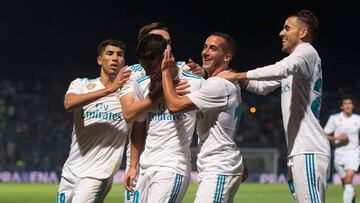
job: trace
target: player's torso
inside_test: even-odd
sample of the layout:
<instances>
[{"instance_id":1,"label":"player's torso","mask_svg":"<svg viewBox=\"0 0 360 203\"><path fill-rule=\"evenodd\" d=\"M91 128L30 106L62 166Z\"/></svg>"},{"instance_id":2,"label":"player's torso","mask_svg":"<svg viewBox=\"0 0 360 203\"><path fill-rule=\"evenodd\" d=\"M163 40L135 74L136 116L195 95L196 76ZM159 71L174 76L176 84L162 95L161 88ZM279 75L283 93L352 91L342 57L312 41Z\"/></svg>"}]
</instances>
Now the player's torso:
<instances>
[{"instance_id":1,"label":"player's torso","mask_svg":"<svg viewBox=\"0 0 360 203\"><path fill-rule=\"evenodd\" d=\"M354 114L350 117L346 117L341 115L341 113L336 115L335 116L334 123L335 127L334 136L338 136L343 133L346 133L348 137L348 142L346 145L340 146L336 148L336 153L340 152L353 151L358 151L359 149L359 143L360 123L360 118L358 115Z\"/></svg>"},{"instance_id":2,"label":"player's torso","mask_svg":"<svg viewBox=\"0 0 360 203\"><path fill-rule=\"evenodd\" d=\"M190 166L190 147L192 136L194 132L196 123L196 110L183 113L173 113L169 112L165 101L163 100L152 107L147 111L146 120L148 131L147 133L145 149L141 157L140 162L143 168L162 166L166 167L171 165L180 170L175 172L187 175L191 169ZM179 79L186 79L191 86L191 91L195 91L199 88L201 83L199 77L192 74L179 71ZM146 76L136 81L143 93L145 98L149 92L150 79Z\"/></svg>"},{"instance_id":3,"label":"player's torso","mask_svg":"<svg viewBox=\"0 0 360 203\"><path fill-rule=\"evenodd\" d=\"M242 159L239 148L237 146L234 140L234 136L236 136L241 113L241 97L240 86L236 83L226 82L229 93L227 105L221 110L210 110L200 114L202 115L198 120L198 124L197 128L199 139L199 151L197 164L199 172L203 174L210 173L228 174L228 175L240 173L242 172ZM221 168L219 165L221 163Z\"/></svg>"},{"instance_id":4,"label":"player's torso","mask_svg":"<svg viewBox=\"0 0 360 203\"><path fill-rule=\"evenodd\" d=\"M116 93L113 93L94 101L80 109L74 110L74 127L72 135L72 141L70 153L65 165L64 176L70 171L77 176L81 177L90 176L88 177L104 178L108 177L115 172L121 161L123 151L126 139L128 135L129 127L123 119L120 102ZM82 90L82 94L85 94L105 88L98 79L92 80L86 80L83 81Z\"/></svg>"},{"instance_id":5,"label":"player's torso","mask_svg":"<svg viewBox=\"0 0 360 203\"><path fill-rule=\"evenodd\" d=\"M322 83L323 85L322 74L321 61L318 56L313 65L309 64L308 68L313 71L307 79L301 73L296 73L282 80L281 99L282 99L281 103L284 127L287 138L289 153L292 155L300 153L319 153L327 155L330 155L330 147L325 133L318 120L320 115L322 96Z\"/></svg>"}]
</instances>

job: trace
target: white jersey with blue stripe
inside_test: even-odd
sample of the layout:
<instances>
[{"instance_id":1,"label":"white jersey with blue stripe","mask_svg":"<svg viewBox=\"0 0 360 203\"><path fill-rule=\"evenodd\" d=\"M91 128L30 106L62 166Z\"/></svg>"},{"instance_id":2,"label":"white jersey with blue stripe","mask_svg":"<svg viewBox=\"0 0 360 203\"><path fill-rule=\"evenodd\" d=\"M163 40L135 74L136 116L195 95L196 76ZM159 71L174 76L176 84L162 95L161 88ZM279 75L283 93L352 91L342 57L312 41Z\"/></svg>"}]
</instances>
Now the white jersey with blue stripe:
<instances>
[{"instance_id":1,"label":"white jersey with blue stripe","mask_svg":"<svg viewBox=\"0 0 360 203\"><path fill-rule=\"evenodd\" d=\"M146 73L143 67L139 64L135 64L128 67L132 70L132 72L130 78L131 79L136 81L138 79L146 75Z\"/></svg>"},{"instance_id":2,"label":"white jersey with blue stripe","mask_svg":"<svg viewBox=\"0 0 360 203\"><path fill-rule=\"evenodd\" d=\"M343 133L346 133L348 137L348 143L344 145L339 145L335 150L335 157L340 157L350 155L355 155L360 156L359 138L360 128L360 116L356 114L353 114L349 117L343 116L345 115L341 112L336 114L331 115L324 128L325 132L328 134L332 134L336 137ZM338 144L338 141L334 142Z\"/></svg>"},{"instance_id":3,"label":"white jersey with blue stripe","mask_svg":"<svg viewBox=\"0 0 360 203\"><path fill-rule=\"evenodd\" d=\"M275 89L281 85L281 104L284 128L288 147L288 152L289 156L300 154L315 153L330 156L330 145L326 135L318 120L319 119L322 95L322 75L321 60L316 51L310 43L301 43L296 48L289 56L274 64L253 70L247 71L247 77L250 81L247 89L255 93L264 94Z\"/></svg>"},{"instance_id":4,"label":"white jersey with blue stripe","mask_svg":"<svg viewBox=\"0 0 360 203\"><path fill-rule=\"evenodd\" d=\"M80 109L74 110L74 125L72 135L71 147L69 155L64 165L62 172L62 176L67 177L71 177L74 175L78 177L88 177L100 179L108 178L117 172L121 163L126 140L128 135L129 127L123 118L120 101L117 93L112 93L86 105ZM96 91L105 88L99 79L78 79L71 82L67 93L84 94Z\"/></svg>"},{"instance_id":5,"label":"white jersey with blue stripe","mask_svg":"<svg viewBox=\"0 0 360 203\"><path fill-rule=\"evenodd\" d=\"M148 130L146 140L145 148L140 158L140 172L155 171L166 171L175 173L186 176L189 176L191 171L191 159L190 146L196 123L196 110L184 113L170 113L164 100L159 103L149 109L143 120L141 118L140 121L146 120ZM189 72L180 69L178 75L179 79L186 79L190 85L190 91L197 91L200 87L203 81L202 78ZM150 79L147 75L142 78L138 79L134 86L139 86L139 88L134 88L134 90L139 89L145 98L149 92Z\"/></svg>"},{"instance_id":6,"label":"white jersey with blue stripe","mask_svg":"<svg viewBox=\"0 0 360 203\"><path fill-rule=\"evenodd\" d=\"M139 91L135 90L134 89L134 83L138 83L136 82L141 78L143 81L146 77L146 73L144 68L139 64L135 64L130 66L129 65L129 69L133 71L132 72L129 81L126 82L121 89L120 94L120 96L122 96L128 93L139 93ZM190 67L186 65L187 64L183 61L178 61L180 62L176 62L176 64L181 70L185 70L186 71L190 70ZM129 144L126 151L126 157L128 157L126 160L126 170L130 165L130 144ZM135 96L137 100L141 100L143 97L143 95L140 95L136 94L133 96Z\"/></svg>"},{"instance_id":7,"label":"white jersey with blue stripe","mask_svg":"<svg viewBox=\"0 0 360 203\"><path fill-rule=\"evenodd\" d=\"M197 161L197 165L200 178L208 174L229 175L241 175L243 171L242 157L240 151L235 142L234 138L238 129L238 125L240 120L241 108L241 93L239 83L234 83L219 77L212 77L205 81L199 91L193 91L187 96L197 107L202 113L198 121L197 130L199 141L198 145L199 151Z\"/></svg>"}]
</instances>

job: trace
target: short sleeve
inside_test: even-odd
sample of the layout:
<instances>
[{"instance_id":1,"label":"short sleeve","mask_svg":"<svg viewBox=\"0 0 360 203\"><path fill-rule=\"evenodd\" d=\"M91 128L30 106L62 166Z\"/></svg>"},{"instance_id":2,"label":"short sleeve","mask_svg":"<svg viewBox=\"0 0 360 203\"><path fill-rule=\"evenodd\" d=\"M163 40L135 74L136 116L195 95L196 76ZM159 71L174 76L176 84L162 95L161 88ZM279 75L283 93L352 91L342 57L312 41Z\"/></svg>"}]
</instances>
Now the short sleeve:
<instances>
[{"instance_id":1,"label":"short sleeve","mask_svg":"<svg viewBox=\"0 0 360 203\"><path fill-rule=\"evenodd\" d=\"M327 122L324 128L325 133L328 134L333 134L335 130L335 128L333 116L330 116L330 117Z\"/></svg>"},{"instance_id":2,"label":"short sleeve","mask_svg":"<svg viewBox=\"0 0 360 203\"><path fill-rule=\"evenodd\" d=\"M79 94L83 94L83 87L84 85L83 80L85 79L76 78L78 79L76 79L71 82L67 91L66 94L71 93Z\"/></svg>"},{"instance_id":3,"label":"short sleeve","mask_svg":"<svg viewBox=\"0 0 360 203\"><path fill-rule=\"evenodd\" d=\"M125 83L124 83L122 87L119 90L119 96L121 97L129 93L133 93L134 91L134 84L136 84L136 81L132 79L130 79Z\"/></svg>"},{"instance_id":4,"label":"short sleeve","mask_svg":"<svg viewBox=\"0 0 360 203\"><path fill-rule=\"evenodd\" d=\"M217 77L214 77L204 81L201 87L198 91L191 93L187 95L190 100L197 106L199 110L205 112L211 109L223 109L227 104L229 93L229 92L227 88L225 79Z\"/></svg>"}]
</instances>

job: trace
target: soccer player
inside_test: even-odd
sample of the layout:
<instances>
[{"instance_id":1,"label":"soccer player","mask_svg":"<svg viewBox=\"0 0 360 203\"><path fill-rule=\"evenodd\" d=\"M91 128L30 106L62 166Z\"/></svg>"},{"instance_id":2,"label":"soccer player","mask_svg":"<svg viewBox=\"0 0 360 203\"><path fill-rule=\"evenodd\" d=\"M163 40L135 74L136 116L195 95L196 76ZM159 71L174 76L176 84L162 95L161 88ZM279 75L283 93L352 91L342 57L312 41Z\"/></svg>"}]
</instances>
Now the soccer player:
<instances>
[{"instance_id":1,"label":"soccer player","mask_svg":"<svg viewBox=\"0 0 360 203\"><path fill-rule=\"evenodd\" d=\"M354 113L353 112L355 107L354 100L350 95L344 95L341 100L341 112L336 114L331 115L329 119L326 124L324 129L328 136L328 140L335 143L334 161L334 165L336 170L339 174L341 178L343 187L344 187L343 200L344 203L350 203L355 202L355 191L352 182L354 175L357 171L359 166L360 160L359 136L360 128L360 116Z\"/></svg>"},{"instance_id":2,"label":"soccer player","mask_svg":"<svg viewBox=\"0 0 360 203\"><path fill-rule=\"evenodd\" d=\"M290 55L275 64L241 73L227 72L220 75L231 80L242 80L249 91L260 94L266 94L281 86L281 105L288 150L289 184L291 190L297 202L325 202L325 193L327 182L327 172L329 168L330 158L330 145L326 135L318 120L320 112L322 93L322 70L320 57L314 48L311 44L316 38L318 34L318 21L313 12L306 10L301 10L287 18L282 30L279 34L282 40L282 51Z\"/></svg>"},{"instance_id":3,"label":"soccer player","mask_svg":"<svg viewBox=\"0 0 360 203\"><path fill-rule=\"evenodd\" d=\"M241 110L241 104L240 87L237 82L232 82L216 76L221 72L228 69L229 64L236 52L236 44L234 39L229 35L222 33L212 33L206 40L201 55L202 55L203 67L209 72L209 78L203 83L198 91L191 91L190 94L183 96L176 94L172 82L171 72L174 66L174 61L169 46L165 52L162 67L162 80L165 99L169 110L174 113L182 113L197 110L202 111L203 119L198 120L197 130L199 141L198 145L199 151L197 160L198 174L200 184L196 196L195 202L199 203L216 202L233 202L233 199L240 185L243 172L243 160L239 149L234 141L234 137L238 126Z\"/></svg>"},{"instance_id":4,"label":"soccer player","mask_svg":"<svg viewBox=\"0 0 360 203\"><path fill-rule=\"evenodd\" d=\"M123 90L129 88L129 90L126 90L127 94L122 96L121 95L121 100L123 111L124 117L127 122L132 122L144 112L148 110L155 103L148 97L146 97L141 100L140 101L135 92L130 92L130 90L133 90L133 83L136 83L136 81L146 75L144 68L139 64L135 64L129 67L132 71L131 78L124 87ZM139 32L138 37L138 42L147 35L150 34L156 34L162 36L166 40L168 44L171 44L171 40L168 29L166 25L160 22L153 22L142 27ZM189 84L185 80L181 80L177 85L177 92L184 94L188 92ZM129 143L127 147L126 156L127 154L126 165L126 173L130 165L130 151L131 139L129 139ZM133 202L133 193L125 189L124 194L125 199L125 203ZM135 185L136 181L137 174L131 174L125 173L131 176L125 176L124 182L128 181ZM187 70L191 69L185 65L185 62L178 62L179 66Z\"/></svg>"},{"instance_id":5,"label":"soccer player","mask_svg":"<svg viewBox=\"0 0 360 203\"><path fill-rule=\"evenodd\" d=\"M120 102L117 91L129 78L131 71L124 67L125 61L124 55L125 49L125 44L118 40L106 40L99 45L97 61L100 67L100 77L94 79L78 78L72 81L65 96L64 104L66 111L74 111L74 125L70 153L63 167L59 189L57 195L57 202L61 203L80 202L102 202L112 186L113 175L118 171L121 161L129 128L122 115Z\"/></svg>"},{"instance_id":6,"label":"soccer player","mask_svg":"<svg viewBox=\"0 0 360 203\"><path fill-rule=\"evenodd\" d=\"M154 34L149 34L140 41L136 50L136 56L142 66L145 68L147 76L140 78L134 86L134 90L128 90L131 92L139 92L144 98L148 97L153 100L158 100L158 103L150 108L145 114L144 118L134 123L134 129L136 132L132 134L132 142L135 147L131 147L131 161L128 173L135 174L139 155L141 154L139 163L140 169L135 191L134 194L134 202L181 202L187 190L189 184L191 168L191 158L190 145L196 122L196 110L185 113L170 113L162 97L161 68L161 64L164 51L168 45L166 40L162 36ZM171 80L177 80L186 79L190 85L191 91L195 91L201 86L202 78L189 72L183 70L183 67L177 67L186 63L177 63L175 68L172 73ZM126 183L127 190L132 190L131 185Z\"/></svg>"}]
</instances>

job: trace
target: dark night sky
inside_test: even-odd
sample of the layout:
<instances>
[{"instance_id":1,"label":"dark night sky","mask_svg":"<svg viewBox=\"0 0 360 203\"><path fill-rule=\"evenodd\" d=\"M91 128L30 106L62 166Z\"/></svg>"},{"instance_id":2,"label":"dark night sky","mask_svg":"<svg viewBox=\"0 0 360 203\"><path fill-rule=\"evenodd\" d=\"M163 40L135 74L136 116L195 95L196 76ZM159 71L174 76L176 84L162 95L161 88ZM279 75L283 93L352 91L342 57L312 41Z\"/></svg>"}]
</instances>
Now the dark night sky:
<instances>
[{"instance_id":1,"label":"dark night sky","mask_svg":"<svg viewBox=\"0 0 360 203\"><path fill-rule=\"evenodd\" d=\"M316 2L312 1L297 1L293 0L269 1L265 4L258 1L232 3L220 1L216 4L209 1L188 3L182 1L177 4L174 0L169 7L160 4L148 3L144 5L140 2L136 5L125 4L121 1L82 2L78 1L71 2L58 1L54 2L45 1L20 1L2 2L0 8L0 21L1 59L0 79L33 79L46 80L46 76L60 80L71 80L77 77L95 77L99 74L96 62L96 49L99 42L108 38L117 38L122 40L127 44L126 56L128 64L137 63L133 55L137 42L137 33L141 26L154 21L161 21L168 25L172 37L174 54L177 60L186 60L190 57L200 62L200 52L204 41L209 34L216 31L224 32L233 36L238 42L239 50L235 60L232 66L245 70L273 63L285 56L281 51L281 42L278 35L288 14L299 9L309 9L314 11L320 21L320 35L314 45L322 59L324 74L324 88L330 90L342 86L350 86L359 81L357 72L358 66L357 60L360 56L358 37L360 33L359 22L360 11L357 7L344 1L333 3L329 1Z\"/></svg>"}]
</instances>

